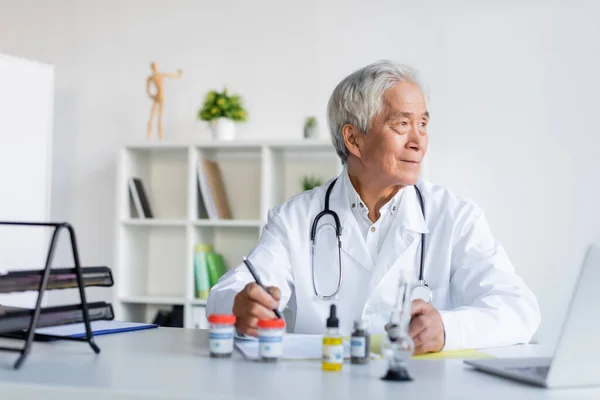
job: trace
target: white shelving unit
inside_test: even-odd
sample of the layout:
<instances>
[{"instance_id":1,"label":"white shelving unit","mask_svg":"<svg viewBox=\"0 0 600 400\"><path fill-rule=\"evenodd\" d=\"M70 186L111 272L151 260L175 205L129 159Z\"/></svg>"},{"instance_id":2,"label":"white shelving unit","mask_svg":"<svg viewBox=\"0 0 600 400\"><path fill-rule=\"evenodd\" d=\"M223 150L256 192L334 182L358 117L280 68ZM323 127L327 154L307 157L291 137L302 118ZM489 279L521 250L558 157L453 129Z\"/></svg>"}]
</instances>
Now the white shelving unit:
<instances>
[{"instance_id":1,"label":"white shelving unit","mask_svg":"<svg viewBox=\"0 0 600 400\"><path fill-rule=\"evenodd\" d=\"M314 175L326 180L338 174L342 167L331 143L323 140L262 140L224 142L164 143L149 142L129 145L120 150L117 181L117 210L114 306L116 318L150 323L158 309L168 309L174 305L184 306L184 327L206 327L205 300L194 298L194 246L198 243L210 243L223 255L228 269L235 267L256 244L267 219L267 211L302 190L301 180L304 175ZM233 219L198 219L198 201L197 166L200 156L217 161L220 167ZM147 192L155 219L134 219L129 197L128 181L133 175L141 178Z\"/></svg>"}]
</instances>

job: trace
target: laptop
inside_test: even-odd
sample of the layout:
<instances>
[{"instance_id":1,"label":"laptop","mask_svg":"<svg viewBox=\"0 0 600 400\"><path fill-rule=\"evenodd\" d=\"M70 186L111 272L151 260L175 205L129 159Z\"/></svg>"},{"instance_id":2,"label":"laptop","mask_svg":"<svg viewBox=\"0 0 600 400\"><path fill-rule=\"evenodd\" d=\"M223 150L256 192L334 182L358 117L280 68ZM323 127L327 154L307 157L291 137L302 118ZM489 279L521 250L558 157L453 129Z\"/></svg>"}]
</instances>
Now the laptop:
<instances>
[{"instance_id":1,"label":"laptop","mask_svg":"<svg viewBox=\"0 0 600 400\"><path fill-rule=\"evenodd\" d=\"M561 330L554 353L552 357L515 358L476 360L465 360L464 363L473 367L477 370L498 376L548 388L582 387L589 386L600 386L600 247L596 245L590 245L587 249Z\"/></svg>"}]
</instances>

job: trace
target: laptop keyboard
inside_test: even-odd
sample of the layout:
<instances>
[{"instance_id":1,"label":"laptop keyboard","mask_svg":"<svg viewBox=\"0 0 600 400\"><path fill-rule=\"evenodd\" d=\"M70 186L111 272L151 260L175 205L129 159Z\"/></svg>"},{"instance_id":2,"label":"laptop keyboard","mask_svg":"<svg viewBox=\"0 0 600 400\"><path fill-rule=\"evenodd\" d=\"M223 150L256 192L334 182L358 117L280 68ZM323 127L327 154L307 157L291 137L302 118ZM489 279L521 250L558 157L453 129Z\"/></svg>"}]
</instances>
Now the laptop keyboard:
<instances>
[{"instance_id":1,"label":"laptop keyboard","mask_svg":"<svg viewBox=\"0 0 600 400\"><path fill-rule=\"evenodd\" d=\"M545 378L547 375L549 370L549 366L538 366L536 367L509 367L505 368L507 371L521 373L531 375L533 375Z\"/></svg>"}]
</instances>

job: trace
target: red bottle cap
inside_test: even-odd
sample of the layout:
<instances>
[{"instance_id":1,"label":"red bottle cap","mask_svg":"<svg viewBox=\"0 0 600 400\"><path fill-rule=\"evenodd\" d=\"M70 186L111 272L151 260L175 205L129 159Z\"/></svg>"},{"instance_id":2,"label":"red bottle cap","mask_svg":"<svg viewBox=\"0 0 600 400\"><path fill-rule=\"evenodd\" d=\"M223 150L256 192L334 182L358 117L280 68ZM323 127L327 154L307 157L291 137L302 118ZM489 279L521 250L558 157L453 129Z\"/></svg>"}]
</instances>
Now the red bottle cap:
<instances>
[{"instance_id":1,"label":"red bottle cap","mask_svg":"<svg viewBox=\"0 0 600 400\"><path fill-rule=\"evenodd\" d=\"M235 315L221 314L211 314L208 318L208 322L214 324L233 324L237 321Z\"/></svg>"},{"instance_id":2,"label":"red bottle cap","mask_svg":"<svg viewBox=\"0 0 600 400\"><path fill-rule=\"evenodd\" d=\"M259 320L258 323L258 327L261 328L284 328L285 326L285 321L282 319L276 318L278 319L264 320Z\"/></svg>"}]
</instances>

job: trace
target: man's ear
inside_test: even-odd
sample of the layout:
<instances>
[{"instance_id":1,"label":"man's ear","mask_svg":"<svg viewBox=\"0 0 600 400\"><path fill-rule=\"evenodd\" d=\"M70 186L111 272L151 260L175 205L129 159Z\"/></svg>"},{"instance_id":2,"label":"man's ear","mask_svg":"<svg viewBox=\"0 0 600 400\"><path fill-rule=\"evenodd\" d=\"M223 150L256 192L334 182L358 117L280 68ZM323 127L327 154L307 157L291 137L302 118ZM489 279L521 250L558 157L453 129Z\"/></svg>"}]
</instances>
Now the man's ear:
<instances>
[{"instance_id":1,"label":"man's ear","mask_svg":"<svg viewBox=\"0 0 600 400\"><path fill-rule=\"evenodd\" d=\"M346 124L342 126L341 132L344 142L347 149L349 153L360 159L361 157L361 151L360 149L362 146L363 135L357 128L350 124Z\"/></svg>"}]
</instances>

